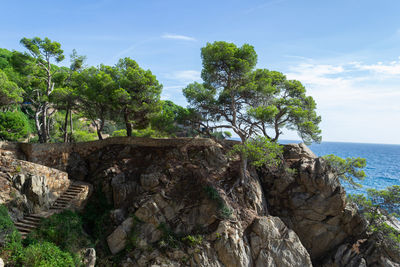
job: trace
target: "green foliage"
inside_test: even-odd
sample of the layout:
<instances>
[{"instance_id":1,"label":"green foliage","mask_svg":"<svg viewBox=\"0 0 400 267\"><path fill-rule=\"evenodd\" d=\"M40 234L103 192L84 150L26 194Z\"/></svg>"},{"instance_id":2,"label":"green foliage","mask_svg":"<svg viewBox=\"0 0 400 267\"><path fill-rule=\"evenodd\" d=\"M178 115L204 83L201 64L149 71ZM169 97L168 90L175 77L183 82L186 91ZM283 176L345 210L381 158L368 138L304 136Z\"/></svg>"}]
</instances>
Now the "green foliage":
<instances>
[{"instance_id":1,"label":"green foliage","mask_svg":"<svg viewBox=\"0 0 400 267\"><path fill-rule=\"evenodd\" d=\"M35 57L40 61L43 62L47 61L48 59L53 57L56 61L57 62L61 62L64 58L63 51L59 42L52 42L49 38L45 37L46 38L42 39L38 37L31 38L33 39L25 38L21 39L20 43Z\"/></svg>"},{"instance_id":2,"label":"green foliage","mask_svg":"<svg viewBox=\"0 0 400 267\"><path fill-rule=\"evenodd\" d=\"M387 223L394 217L400 217L400 186L395 185L389 187L384 190L368 189L367 192L367 196L358 194L359 195L349 195L348 199L357 205L360 211L369 222L369 230L372 232L377 234L380 238L384 240L386 245L399 251L400 253L400 231Z\"/></svg>"},{"instance_id":3,"label":"green foliage","mask_svg":"<svg viewBox=\"0 0 400 267\"><path fill-rule=\"evenodd\" d=\"M67 210L61 213L52 215L50 218L43 219L39 227L31 232L24 241L25 244L33 244L39 242L50 242L55 244L63 250L69 252L73 254L78 252L81 248L89 245L90 243L87 237L83 234L82 221L80 217L75 213L71 211Z\"/></svg>"},{"instance_id":4,"label":"green foliage","mask_svg":"<svg viewBox=\"0 0 400 267\"><path fill-rule=\"evenodd\" d=\"M85 142L97 140L97 136L95 133L87 132L89 131L79 130L75 130L72 135L72 142Z\"/></svg>"},{"instance_id":5,"label":"green foliage","mask_svg":"<svg viewBox=\"0 0 400 267\"><path fill-rule=\"evenodd\" d=\"M160 111L161 107L160 102L160 96L162 87L150 70L144 70L133 60L129 58L124 58L119 60L116 66L108 70L118 88L116 88L114 97L115 109L121 111L126 125L127 135L131 137L132 126L139 129L146 128L150 122L151 115Z\"/></svg>"},{"instance_id":6,"label":"green foliage","mask_svg":"<svg viewBox=\"0 0 400 267\"><path fill-rule=\"evenodd\" d=\"M99 244L103 246L103 247L107 247L106 240L105 241L107 233L103 230L111 225L109 214L110 211L113 207L107 200L106 196L104 194L101 190L97 189L93 193L91 197L86 205L84 210L81 215L83 223L88 232L94 239L95 244Z\"/></svg>"},{"instance_id":7,"label":"green foliage","mask_svg":"<svg viewBox=\"0 0 400 267\"><path fill-rule=\"evenodd\" d=\"M218 140L223 140L232 136L232 134L228 131L216 131L211 134L211 136Z\"/></svg>"},{"instance_id":8,"label":"green foliage","mask_svg":"<svg viewBox=\"0 0 400 267\"><path fill-rule=\"evenodd\" d=\"M162 236L160 241L158 242L158 246L162 249L164 250L173 248L177 248L181 247L181 238L174 232L171 229L166 223L161 223L157 228L162 232Z\"/></svg>"},{"instance_id":9,"label":"green foliage","mask_svg":"<svg viewBox=\"0 0 400 267\"><path fill-rule=\"evenodd\" d=\"M224 200L213 186L209 185L204 188L204 190L205 192L210 199L216 202L219 213L219 214L222 218L226 219L230 218L232 214L232 210L227 206Z\"/></svg>"},{"instance_id":10,"label":"green foliage","mask_svg":"<svg viewBox=\"0 0 400 267\"><path fill-rule=\"evenodd\" d=\"M230 155L239 154L243 156L249 160L250 164L256 167L260 167L266 165L270 167L274 167L278 166L281 161L280 159L283 152L283 147L275 142L271 142L268 138L264 137L255 137L257 138L252 138L248 140L243 144L234 145L233 149L230 151Z\"/></svg>"},{"instance_id":11,"label":"green foliage","mask_svg":"<svg viewBox=\"0 0 400 267\"><path fill-rule=\"evenodd\" d=\"M118 137L127 136L127 132L126 129L119 129L121 130L117 130L112 133L112 137Z\"/></svg>"},{"instance_id":12,"label":"green foliage","mask_svg":"<svg viewBox=\"0 0 400 267\"><path fill-rule=\"evenodd\" d=\"M166 135L173 136L178 132L182 130L182 127L187 124L187 119L189 115L189 110L173 103L172 101L161 101L162 105L162 109L160 113L152 117L151 122L152 127L156 130Z\"/></svg>"},{"instance_id":13,"label":"green foliage","mask_svg":"<svg viewBox=\"0 0 400 267\"><path fill-rule=\"evenodd\" d=\"M13 222L10 217L7 209L4 205L0 205L0 240L4 240L4 244L0 243L0 257L7 260L11 262L16 262L20 257L23 253L23 249L21 241L21 237L20 234L15 227Z\"/></svg>"},{"instance_id":14,"label":"green foliage","mask_svg":"<svg viewBox=\"0 0 400 267\"><path fill-rule=\"evenodd\" d=\"M201 235L188 235L184 237L183 236L182 240L184 243L192 247L201 245L203 241L203 236Z\"/></svg>"},{"instance_id":15,"label":"green foliage","mask_svg":"<svg viewBox=\"0 0 400 267\"><path fill-rule=\"evenodd\" d=\"M55 245L51 243L47 242L40 242L29 245L24 251L24 255L20 259L22 266L33 267L72 267L77 265L71 255L67 252L63 251Z\"/></svg>"},{"instance_id":16,"label":"green foliage","mask_svg":"<svg viewBox=\"0 0 400 267\"><path fill-rule=\"evenodd\" d=\"M332 154L323 157L330 165L335 172L338 177L339 178L346 182L354 188L358 187L362 186L353 180L358 179L363 180L366 175L362 168L366 167L366 159L362 158L348 158L344 159Z\"/></svg>"},{"instance_id":17,"label":"green foliage","mask_svg":"<svg viewBox=\"0 0 400 267\"><path fill-rule=\"evenodd\" d=\"M199 128L217 129L222 128L229 128L237 134L243 142L256 135L262 135L273 141L277 141L284 128L297 131L300 137L308 144L312 141L321 142L320 131L318 125L322 119L316 114L316 104L312 97L306 95L305 87L298 81L288 79L281 73L264 69L253 70L257 61L257 55L252 46L246 44L241 47L225 42L216 42L212 44L208 43L201 51L203 67L202 76L204 83L192 83L182 90L191 107L199 115L193 117Z\"/></svg>"},{"instance_id":18,"label":"green foliage","mask_svg":"<svg viewBox=\"0 0 400 267\"><path fill-rule=\"evenodd\" d=\"M10 105L22 102L22 98L23 90L19 88L17 84L9 80L6 74L0 69L0 108Z\"/></svg>"},{"instance_id":19,"label":"green foliage","mask_svg":"<svg viewBox=\"0 0 400 267\"><path fill-rule=\"evenodd\" d=\"M12 141L17 141L21 139L26 137L30 131L29 122L27 117L21 111L16 111L12 112L8 111L9 112L0 112L0 139Z\"/></svg>"},{"instance_id":20,"label":"green foliage","mask_svg":"<svg viewBox=\"0 0 400 267\"><path fill-rule=\"evenodd\" d=\"M126 250L129 251L133 249L137 246L137 242L139 237L138 227L142 222L136 216L132 216L133 220L133 223L131 231L128 235L127 240Z\"/></svg>"}]
</instances>

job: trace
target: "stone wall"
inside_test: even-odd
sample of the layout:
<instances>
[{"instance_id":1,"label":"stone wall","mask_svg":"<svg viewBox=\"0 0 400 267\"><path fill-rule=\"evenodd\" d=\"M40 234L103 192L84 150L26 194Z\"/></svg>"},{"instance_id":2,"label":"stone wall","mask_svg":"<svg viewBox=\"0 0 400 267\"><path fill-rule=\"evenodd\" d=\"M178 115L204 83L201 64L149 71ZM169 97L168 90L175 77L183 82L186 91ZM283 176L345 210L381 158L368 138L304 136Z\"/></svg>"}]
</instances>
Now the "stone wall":
<instances>
[{"instance_id":1,"label":"stone wall","mask_svg":"<svg viewBox=\"0 0 400 267\"><path fill-rule=\"evenodd\" d=\"M40 144L34 144L22 143L18 144L19 148L23 153L27 161L37 163L64 171L67 171L67 168L70 163L70 155L73 153L77 153L80 157L84 158L90 154L103 148L112 145L122 145L142 147L151 147L164 148L168 147L175 148L180 148L183 152L188 146L193 147L199 146L206 147L218 145L210 139L202 138L176 138L172 139L127 137L114 137L103 140L79 143Z\"/></svg>"},{"instance_id":2,"label":"stone wall","mask_svg":"<svg viewBox=\"0 0 400 267\"><path fill-rule=\"evenodd\" d=\"M33 175L45 178L50 194L51 200L54 200L60 196L63 192L67 190L70 184L67 173L56 169L33 163L5 156L0 156L0 194L3 200L0 199L0 202L5 202L9 199L12 199L12 181L14 177L18 174L26 174Z\"/></svg>"},{"instance_id":3,"label":"stone wall","mask_svg":"<svg viewBox=\"0 0 400 267\"><path fill-rule=\"evenodd\" d=\"M0 156L6 156L21 159L25 159L25 157L23 153L21 153L20 149L20 145L19 143L7 142L2 142L1 140L0 145Z\"/></svg>"}]
</instances>

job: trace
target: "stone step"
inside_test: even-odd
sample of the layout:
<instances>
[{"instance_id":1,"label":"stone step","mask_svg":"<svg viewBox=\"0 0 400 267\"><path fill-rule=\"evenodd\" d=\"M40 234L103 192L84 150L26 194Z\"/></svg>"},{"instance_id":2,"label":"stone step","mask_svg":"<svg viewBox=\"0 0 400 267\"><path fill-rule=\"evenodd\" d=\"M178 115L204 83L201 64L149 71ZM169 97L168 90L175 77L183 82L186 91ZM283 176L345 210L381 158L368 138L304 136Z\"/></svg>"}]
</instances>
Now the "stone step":
<instances>
[{"instance_id":1,"label":"stone step","mask_svg":"<svg viewBox=\"0 0 400 267\"><path fill-rule=\"evenodd\" d=\"M23 228L32 229L36 228L37 225L33 225L28 223L18 222L16 222L15 225L18 229L19 227Z\"/></svg>"},{"instance_id":2,"label":"stone step","mask_svg":"<svg viewBox=\"0 0 400 267\"><path fill-rule=\"evenodd\" d=\"M32 221L32 222L36 222L40 223L41 219L41 218L29 216L27 216L23 218L23 220Z\"/></svg>"},{"instance_id":3,"label":"stone step","mask_svg":"<svg viewBox=\"0 0 400 267\"><path fill-rule=\"evenodd\" d=\"M17 225L17 223L20 223L24 225L31 225L37 227L40 223L40 221L34 222L23 219L23 220L17 222L15 225Z\"/></svg>"},{"instance_id":4,"label":"stone step","mask_svg":"<svg viewBox=\"0 0 400 267\"><path fill-rule=\"evenodd\" d=\"M69 189L63 194L78 194L82 192L82 190L77 190L73 189L75 190L69 190Z\"/></svg>"},{"instance_id":5,"label":"stone step","mask_svg":"<svg viewBox=\"0 0 400 267\"><path fill-rule=\"evenodd\" d=\"M86 186L80 184L76 184L72 183L68 188L53 204L50 208L48 212L42 212L39 214L30 214L14 224L21 234L23 240L31 231L39 226L42 218L48 217L52 215L68 208L73 200L77 198L79 194L86 190Z\"/></svg>"},{"instance_id":6,"label":"stone step","mask_svg":"<svg viewBox=\"0 0 400 267\"><path fill-rule=\"evenodd\" d=\"M34 229L36 228L34 227L28 227L18 226L16 225L17 230L21 233L22 232L29 233Z\"/></svg>"},{"instance_id":7,"label":"stone step","mask_svg":"<svg viewBox=\"0 0 400 267\"><path fill-rule=\"evenodd\" d=\"M29 217L32 217L41 219L44 217L38 214L29 214Z\"/></svg>"},{"instance_id":8,"label":"stone step","mask_svg":"<svg viewBox=\"0 0 400 267\"><path fill-rule=\"evenodd\" d=\"M79 194L73 193L69 193L65 194L63 194L63 195L59 197L61 198L74 198Z\"/></svg>"},{"instance_id":9,"label":"stone step","mask_svg":"<svg viewBox=\"0 0 400 267\"><path fill-rule=\"evenodd\" d=\"M73 184L68 187L70 188L77 188L82 189L86 187L82 185Z\"/></svg>"},{"instance_id":10,"label":"stone step","mask_svg":"<svg viewBox=\"0 0 400 267\"><path fill-rule=\"evenodd\" d=\"M67 203L71 202L71 200L59 199L58 199L53 203Z\"/></svg>"}]
</instances>

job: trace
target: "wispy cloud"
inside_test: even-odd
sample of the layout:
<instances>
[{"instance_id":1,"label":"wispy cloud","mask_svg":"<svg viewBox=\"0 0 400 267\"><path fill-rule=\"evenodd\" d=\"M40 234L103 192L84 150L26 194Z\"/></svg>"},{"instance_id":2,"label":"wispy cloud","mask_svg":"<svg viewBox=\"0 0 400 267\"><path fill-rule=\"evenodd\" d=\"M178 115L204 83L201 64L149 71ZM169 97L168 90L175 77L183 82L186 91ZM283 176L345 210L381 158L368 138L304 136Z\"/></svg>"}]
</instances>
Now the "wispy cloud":
<instances>
[{"instance_id":1,"label":"wispy cloud","mask_svg":"<svg viewBox=\"0 0 400 267\"><path fill-rule=\"evenodd\" d=\"M168 33L161 35L161 38L168 39L182 40L187 41L196 41L196 39L192 37L183 35L171 34L166 34Z\"/></svg>"},{"instance_id":2,"label":"wispy cloud","mask_svg":"<svg viewBox=\"0 0 400 267\"><path fill-rule=\"evenodd\" d=\"M184 70L182 71L175 71L171 73L165 75L166 78L176 81L176 82L184 84L196 81L201 81L201 75L200 71L192 70Z\"/></svg>"},{"instance_id":3,"label":"wispy cloud","mask_svg":"<svg viewBox=\"0 0 400 267\"><path fill-rule=\"evenodd\" d=\"M375 64L367 64L360 63L358 62L352 64L358 69L363 70L370 71L378 74L391 75L400 75L400 60L395 60L388 63L379 62Z\"/></svg>"},{"instance_id":4,"label":"wispy cloud","mask_svg":"<svg viewBox=\"0 0 400 267\"><path fill-rule=\"evenodd\" d=\"M318 112L322 117L322 129L327 140L337 140L365 142L398 143L397 134L400 130L399 126L394 123L400 116L400 109L398 104L400 100L400 61L396 60L391 62L379 62L366 64L362 62L351 62L340 64L330 64L325 61L308 61L304 63L293 64L288 68L287 77L301 81L307 87L307 94L313 96L318 106Z\"/></svg>"}]
</instances>

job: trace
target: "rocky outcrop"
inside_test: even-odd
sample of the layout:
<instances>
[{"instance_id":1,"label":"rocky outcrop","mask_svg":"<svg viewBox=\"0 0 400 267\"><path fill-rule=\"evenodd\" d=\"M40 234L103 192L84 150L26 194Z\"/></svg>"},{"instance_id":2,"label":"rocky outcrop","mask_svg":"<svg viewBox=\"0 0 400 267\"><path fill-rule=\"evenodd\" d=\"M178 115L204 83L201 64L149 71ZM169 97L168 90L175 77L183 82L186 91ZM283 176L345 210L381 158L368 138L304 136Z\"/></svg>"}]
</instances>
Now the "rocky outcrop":
<instances>
[{"instance_id":1,"label":"rocky outcrop","mask_svg":"<svg viewBox=\"0 0 400 267\"><path fill-rule=\"evenodd\" d=\"M356 207L346 202L346 194L338 179L328 164L321 158L317 158L305 145L285 145L285 153L290 170L276 170L264 169L259 173L268 201L271 214L280 217L286 224L290 228L296 232L304 245L310 253L312 259L316 261L348 239L353 238L362 233L366 227L366 223L358 213Z\"/></svg>"},{"instance_id":2,"label":"rocky outcrop","mask_svg":"<svg viewBox=\"0 0 400 267\"><path fill-rule=\"evenodd\" d=\"M61 195L68 188L70 181L66 172L40 165L6 156L0 156L0 204L6 204L20 197L20 195L25 195L28 201L32 202L31 208L35 207L40 209L40 206L46 207Z\"/></svg>"},{"instance_id":3,"label":"rocky outcrop","mask_svg":"<svg viewBox=\"0 0 400 267\"><path fill-rule=\"evenodd\" d=\"M108 266L114 262L103 263L102 258L111 258L117 254L122 266L268 266L396 266L398 259L365 233L366 224L356 207L346 202L345 192L330 166L321 158L316 157L304 144L286 145L284 151L285 166L281 168L263 168L259 170L249 169L247 182L240 185L236 183L240 173L238 159L226 157L232 142L221 145L207 139L153 139L118 138L80 144L44 145L21 145L22 149L28 159L68 171L69 175L93 185L95 191L113 207L106 215L110 222L104 226L103 232L106 236L105 247L96 247L99 266ZM26 177L12 176L11 188L24 188Z\"/></svg>"}]
</instances>

